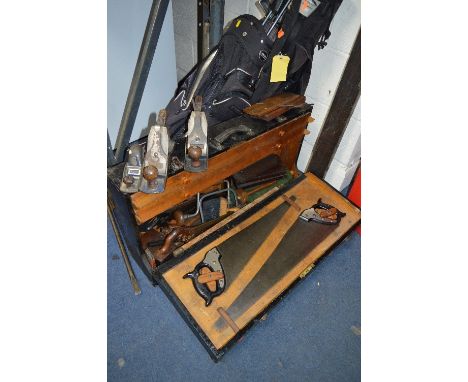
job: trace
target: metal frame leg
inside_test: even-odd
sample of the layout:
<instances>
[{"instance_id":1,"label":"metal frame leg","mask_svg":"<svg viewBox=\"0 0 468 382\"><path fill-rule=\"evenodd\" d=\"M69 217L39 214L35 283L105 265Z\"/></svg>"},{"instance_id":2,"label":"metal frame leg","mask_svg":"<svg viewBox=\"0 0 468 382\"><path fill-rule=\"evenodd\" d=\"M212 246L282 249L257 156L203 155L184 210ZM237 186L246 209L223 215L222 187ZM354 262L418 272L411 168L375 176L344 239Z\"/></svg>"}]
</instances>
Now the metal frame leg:
<instances>
[{"instance_id":1,"label":"metal frame leg","mask_svg":"<svg viewBox=\"0 0 468 382\"><path fill-rule=\"evenodd\" d=\"M151 9L145 31L139 54L126 102L115 147L116 151L115 155L117 163L123 161L125 151L128 146L142 97L152 62L163 23L166 13L169 0L154 0Z\"/></svg>"}]
</instances>

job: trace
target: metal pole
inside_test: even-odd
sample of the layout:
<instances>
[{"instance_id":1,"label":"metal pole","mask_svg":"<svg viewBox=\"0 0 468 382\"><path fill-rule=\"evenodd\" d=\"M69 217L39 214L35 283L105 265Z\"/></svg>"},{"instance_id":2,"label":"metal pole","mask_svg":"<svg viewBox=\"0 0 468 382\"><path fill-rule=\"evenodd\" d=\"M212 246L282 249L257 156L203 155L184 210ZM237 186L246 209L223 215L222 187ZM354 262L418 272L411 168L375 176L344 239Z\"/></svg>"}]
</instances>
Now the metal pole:
<instances>
[{"instance_id":1,"label":"metal pole","mask_svg":"<svg viewBox=\"0 0 468 382\"><path fill-rule=\"evenodd\" d=\"M209 43L210 9L210 0L197 0L197 56L198 62L201 62L207 55L209 51Z\"/></svg>"},{"instance_id":2,"label":"metal pole","mask_svg":"<svg viewBox=\"0 0 468 382\"><path fill-rule=\"evenodd\" d=\"M166 13L169 0L153 0L153 2L146 27L138 58L129 91L118 134L115 147L116 151L115 157L117 162L123 161L125 151L128 146L142 97L161 30Z\"/></svg>"},{"instance_id":3,"label":"metal pole","mask_svg":"<svg viewBox=\"0 0 468 382\"><path fill-rule=\"evenodd\" d=\"M108 196L107 207L108 216L113 228L117 241L120 250L126 267L127 272L131 282L135 295L141 294L141 290L139 286L132 267L124 244L118 228L115 219L113 211L114 207L111 197Z\"/></svg>"},{"instance_id":4,"label":"metal pole","mask_svg":"<svg viewBox=\"0 0 468 382\"><path fill-rule=\"evenodd\" d=\"M270 28L267 32L268 37L269 36L271 32L276 25L281 19L290 3L293 1L291 0L287 0L286 4L284 6L277 16L275 20L273 22Z\"/></svg>"},{"instance_id":5,"label":"metal pole","mask_svg":"<svg viewBox=\"0 0 468 382\"><path fill-rule=\"evenodd\" d=\"M221 38L223 32L224 18L224 14L225 0L210 0L210 31L209 46L210 50L218 43Z\"/></svg>"},{"instance_id":6,"label":"metal pole","mask_svg":"<svg viewBox=\"0 0 468 382\"><path fill-rule=\"evenodd\" d=\"M113 150L109 135L109 133L107 130L107 166L109 167L115 164L116 160Z\"/></svg>"}]
</instances>

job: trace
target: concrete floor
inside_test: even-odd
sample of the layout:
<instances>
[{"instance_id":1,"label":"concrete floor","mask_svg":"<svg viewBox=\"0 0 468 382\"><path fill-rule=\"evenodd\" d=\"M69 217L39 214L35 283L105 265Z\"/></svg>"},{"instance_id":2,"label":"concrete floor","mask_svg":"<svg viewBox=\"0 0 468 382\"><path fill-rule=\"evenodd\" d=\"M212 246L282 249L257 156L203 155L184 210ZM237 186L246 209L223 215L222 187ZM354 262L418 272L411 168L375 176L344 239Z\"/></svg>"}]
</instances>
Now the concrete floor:
<instances>
[{"instance_id":1,"label":"concrete floor","mask_svg":"<svg viewBox=\"0 0 468 382\"><path fill-rule=\"evenodd\" d=\"M134 296L111 226L108 221L108 381L257 381L360 381L360 250L361 238L354 231L331 253L320 262L306 279L300 283L278 304L270 311L265 321L260 321L248 331L242 340L229 350L219 363L215 364L161 290L152 286L135 264L134 269L142 290L142 295Z\"/></svg>"}]
</instances>

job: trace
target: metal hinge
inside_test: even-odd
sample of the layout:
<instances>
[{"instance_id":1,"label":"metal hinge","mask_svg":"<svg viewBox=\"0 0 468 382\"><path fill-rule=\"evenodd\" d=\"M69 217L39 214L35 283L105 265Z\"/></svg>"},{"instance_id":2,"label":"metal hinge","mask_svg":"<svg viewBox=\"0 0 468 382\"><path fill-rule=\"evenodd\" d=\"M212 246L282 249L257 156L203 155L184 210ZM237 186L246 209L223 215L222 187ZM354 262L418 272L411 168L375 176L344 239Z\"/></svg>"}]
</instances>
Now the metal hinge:
<instances>
[{"instance_id":1,"label":"metal hinge","mask_svg":"<svg viewBox=\"0 0 468 382\"><path fill-rule=\"evenodd\" d=\"M299 276L300 278L304 278L313 268L316 265L312 264L311 264L302 271Z\"/></svg>"}]
</instances>

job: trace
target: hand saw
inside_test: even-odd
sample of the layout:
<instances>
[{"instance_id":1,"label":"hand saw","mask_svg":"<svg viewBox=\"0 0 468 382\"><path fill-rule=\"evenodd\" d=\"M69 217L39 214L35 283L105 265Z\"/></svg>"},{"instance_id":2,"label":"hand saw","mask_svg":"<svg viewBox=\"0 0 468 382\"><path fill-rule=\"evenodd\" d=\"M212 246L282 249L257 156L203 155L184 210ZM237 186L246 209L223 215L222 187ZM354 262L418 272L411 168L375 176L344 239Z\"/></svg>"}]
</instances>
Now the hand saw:
<instances>
[{"instance_id":1,"label":"hand saw","mask_svg":"<svg viewBox=\"0 0 468 382\"><path fill-rule=\"evenodd\" d=\"M238 275L245 266L251 256L255 253L265 240L270 233L289 209L289 204L284 202L245 229L208 251L204 259L190 272L183 277L191 279L197 292L205 301L206 307L210 304L214 297L219 296L224 290L228 280L235 280ZM223 280L220 284L219 281L215 291L208 290L206 286L198 282L200 271L204 268L203 264L209 264L213 260L217 262L222 262L221 268L224 276ZM210 253L213 249L217 251ZM206 257L210 254L208 260Z\"/></svg>"},{"instance_id":2,"label":"hand saw","mask_svg":"<svg viewBox=\"0 0 468 382\"><path fill-rule=\"evenodd\" d=\"M315 247L336 229L345 214L330 204L323 203L320 198L317 203L302 212L284 236L278 245L270 253L267 259L249 282L244 285L242 289L232 301L226 312L233 321L238 318L264 294L279 281L305 257L309 254L311 250ZM225 319L218 319L215 325L219 330L226 325ZM258 255L256 253L251 259Z\"/></svg>"},{"instance_id":3,"label":"hand saw","mask_svg":"<svg viewBox=\"0 0 468 382\"><path fill-rule=\"evenodd\" d=\"M298 216L305 222L311 220L323 224L338 224L343 214L332 206L319 201L310 208L304 211L299 216L300 208L295 202L296 196L284 197L285 201L251 225L225 241L216 247L209 250L202 261L196 265L195 269L183 276L191 279L197 292L205 301L206 307L212 302L213 298L222 294L226 288L227 280L231 280L230 298L236 299L262 268L289 230L297 224ZM207 268L212 272L223 272L224 278L218 278L217 287L210 291L204 283L199 283L200 270ZM224 265L221 265L221 258Z\"/></svg>"}]
</instances>

